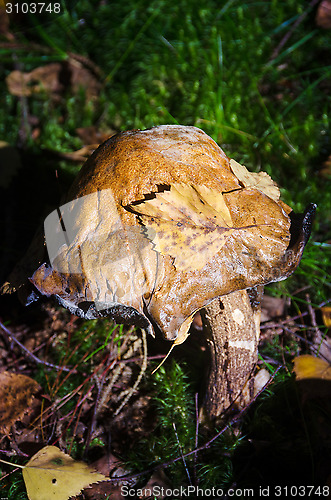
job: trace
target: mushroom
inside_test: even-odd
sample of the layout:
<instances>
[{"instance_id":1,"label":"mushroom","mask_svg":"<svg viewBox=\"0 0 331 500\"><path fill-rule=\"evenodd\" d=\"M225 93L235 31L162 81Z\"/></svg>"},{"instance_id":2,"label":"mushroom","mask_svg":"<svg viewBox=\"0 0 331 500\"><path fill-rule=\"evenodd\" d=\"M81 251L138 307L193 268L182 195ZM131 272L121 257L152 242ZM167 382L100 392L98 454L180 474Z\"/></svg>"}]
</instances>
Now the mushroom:
<instances>
[{"instance_id":1,"label":"mushroom","mask_svg":"<svg viewBox=\"0 0 331 500\"><path fill-rule=\"evenodd\" d=\"M118 322L134 323L150 331L160 330L167 339L177 345L187 338L194 314L200 310L211 347L211 368L207 393L207 412L212 417L217 416L236 399L256 363L259 332L259 304L264 284L284 279L292 273L299 263L306 242L309 236L315 205L311 204L303 215L296 215L280 200L278 188L266 172L251 173L243 166L227 157L220 147L200 129L186 126L168 125L141 131L137 130L119 133L103 143L85 163L70 189L64 204L45 219L45 239L49 260L41 258L28 279L35 289L29 300L37 299L37 294L53 296L73 313L86 318L111 316ZM5 290L18 288L16 276Z\"/></svg>"}]
</instances>

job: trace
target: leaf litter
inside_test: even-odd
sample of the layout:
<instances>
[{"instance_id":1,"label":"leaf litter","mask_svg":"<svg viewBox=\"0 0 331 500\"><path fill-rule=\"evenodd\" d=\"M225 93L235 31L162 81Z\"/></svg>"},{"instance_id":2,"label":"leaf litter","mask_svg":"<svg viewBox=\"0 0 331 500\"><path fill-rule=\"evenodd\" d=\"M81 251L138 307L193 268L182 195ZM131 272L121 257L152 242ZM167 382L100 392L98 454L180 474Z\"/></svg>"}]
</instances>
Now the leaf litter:
<instances>
[{"instance_id":1,"label":"leaf litter","mask_svg":"<svg viewBox=\"0 0 331 500\"><path fill-rule=\"evenodd\" d=\"M5 371L0 374L0 433L8 433L11 427L15 422L20 421L29 410L35 395L41 389L38 383L30 377L23 375Z\"/></svg>"}]
</instances>

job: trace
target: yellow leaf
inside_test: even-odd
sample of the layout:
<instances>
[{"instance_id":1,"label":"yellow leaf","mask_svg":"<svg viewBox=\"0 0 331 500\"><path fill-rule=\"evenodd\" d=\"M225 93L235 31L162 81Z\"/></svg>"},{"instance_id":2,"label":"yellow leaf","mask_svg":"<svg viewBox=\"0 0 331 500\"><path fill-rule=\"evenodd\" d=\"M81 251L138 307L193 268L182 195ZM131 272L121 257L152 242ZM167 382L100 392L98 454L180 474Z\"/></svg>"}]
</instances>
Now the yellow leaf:
<instances>
[{"instance_id":1,"label":"yellow leaf","mask_svg":"<svg viewBox=\"0 0 331 500\"><path fill-rule=\"evenodd\" d=\"M62 452L55 446L46 446L33 456L23 469L23 476L26 487L29 500L68 500L70 496L78 495L81 490L94 483L109 479L102 475L92 470L85 463L76 461L66 454Z\"/></svg>"},{"instance_id":2,"label":"yellow leaf","mask_svg":"<svg viewBox=\"0 0 331 500\"><path fill-rule=\"evenodd\" d=\"M212 190L204 186L193 186L177 183L172 185L170 191L166 191L156 194L155 198L149 201L142 202L143 206L141 213L151 216L156 216L168 220L185 223L189 222L196 225L205 225L207 221L214 226L217 224L221 226L232 226L232 221L231 216L228 208L220 192L215 190ZM139 211L141 204L133 207Z\"/></svg>"},{"instance_id":3,"label":"yellow leaf","mask_svg":"<svg viewBox=\"0 0 331 500\"><path fill-rule=\"evenodd\" d=\"M260 173L249 172L245 166L241 165L234 160L230 158L230 166L232 171L245 187L251 187L259 190L274 200L278 202L280 196L280 192L278 187L276 184L266 172L258 172Z\"/></svg>"},{"instance_id":4,"label":"yellow leaf","mask_svg":"<svg viewBox=\"0 0 331 500\"><path fill-rule=\"evenodd\" d=\"M322 316L324 325L328 328L331 328L331 307L329 306L325 306L321 308Z\"/></svg>"},{"instance_id":5,"label":"yellow leaf","mask_svg":"<svg viewBox=\"0 0 331 500\"><path fill-rule=\"evenodd\" d=\"M155 250L164 255L169 255L175 259L174 264L177 270L185 271L191 269L200 270L220 250L234 231L244 230L254 226L232 227L232 217L221 192L202 186L191 186L180 184L174 184L169 191L155 194L155 198L130 206L134 211L140 214L140 219L147 228L149 239L153 241Z\"/></svg>"},{"instance_id":6,"label":"yellow leaf","mask_svg":"<svg viewBox=\"0 0 331 500\"><path fill-rule=\"evenodd\" d=\"M294 358L294 366L293 371L295 372L297 380L308 379L316 379L331 380L331 365L326 361L311 355L302 355Z\"/></svg>"}]
</instances>

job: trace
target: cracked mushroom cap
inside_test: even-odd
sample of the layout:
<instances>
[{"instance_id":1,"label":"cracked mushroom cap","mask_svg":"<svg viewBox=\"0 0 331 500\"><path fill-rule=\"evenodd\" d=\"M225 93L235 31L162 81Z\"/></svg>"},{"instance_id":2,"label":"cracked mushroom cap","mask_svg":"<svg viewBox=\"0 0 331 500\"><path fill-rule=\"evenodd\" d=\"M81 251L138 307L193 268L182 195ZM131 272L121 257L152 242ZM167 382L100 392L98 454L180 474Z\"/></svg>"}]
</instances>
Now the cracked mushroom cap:
<instances>
[{"instance_id":1,"label":"cracked mushroom cap","mask_svg":"<svg viewBox=\"0 0 331 500\"><path fill-rule=\"evenodd\" d=\"M310 232L315 205L310 205L304 215L295 215L287 205L280 201L278 188L266 173L251 173L244 167L227 157L217 144L199 128L171 125L140 131L132 131L121 133L104 142L85 163L69 191L65 204L45 219L45 233L49 262L42 262L29 279L40 293L48 296L55 295L60 302L74 313L87 318L109 315L119 322L135 323L146 328L158 327L167 339L180 343L186 338L194 313L216 298L234 291L285 279L297 267Z\"/></svg>"}]
</instances>

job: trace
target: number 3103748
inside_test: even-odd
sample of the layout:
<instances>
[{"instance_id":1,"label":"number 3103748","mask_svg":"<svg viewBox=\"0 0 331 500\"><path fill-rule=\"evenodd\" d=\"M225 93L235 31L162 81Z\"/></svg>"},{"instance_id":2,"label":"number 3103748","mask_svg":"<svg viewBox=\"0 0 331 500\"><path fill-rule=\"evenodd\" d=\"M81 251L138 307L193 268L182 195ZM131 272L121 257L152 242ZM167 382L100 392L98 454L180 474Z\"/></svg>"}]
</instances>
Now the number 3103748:
<instances>
[{"instance_id":1,"label":"number 3103748","mask_svg":"<svg viewBox=\"0 0 331 500\"><path fill-rule=\"evenodd\" d=\"M40 14L44 12L50 13L61 14L61 3L45 3L41 2L35 3L16 3L6 2L6 14Z\"/></svg>"}]
</instances>

